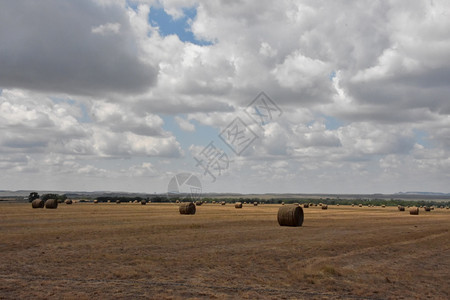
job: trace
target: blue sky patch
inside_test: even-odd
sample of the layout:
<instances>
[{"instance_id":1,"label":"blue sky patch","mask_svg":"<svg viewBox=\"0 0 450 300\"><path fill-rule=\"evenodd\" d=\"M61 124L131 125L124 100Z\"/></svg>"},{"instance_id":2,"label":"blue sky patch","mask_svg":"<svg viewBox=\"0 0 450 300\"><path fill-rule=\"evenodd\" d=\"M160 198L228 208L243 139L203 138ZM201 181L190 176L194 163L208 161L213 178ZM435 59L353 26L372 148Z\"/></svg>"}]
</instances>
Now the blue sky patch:
<instances>
[{"instance_id":1,"label":"blue sky patch","mask_svg":"<svg viewBox=\"0 0 450 300\"><path fill-rule=\"evenodd\" d=\"M174 116L161 116L164 122L163 128L168 131L172 132L179 142L183 150L187 153L189 153L189 148L192 144L198 146L202 146L206 147L212 140L216 146L219 146L218 142L219 138L218 137L220 130L209 126L204 125L195 120L189 120L195 127L195 132L189 132L181 130ZM177 115L185 119L186 119L186 116L182 115Z\"/></svg>"},{"instance_id":2,"label":"blue sky patch","mask_svg":"<svg viewBox=\"0 0 450 300\"><path fill-rule=\"evenodd\" d=\"M53 103L57 104L60 103L66 103L73 106L77 106L81 109L82 115L81 117L77 118L76 119L81 123L91 123L92 121L88 113L88 111L86 105L82 103L76 101L72 99L61 98L55 97L50 97Z\"/></svg>"},{"instance_id":3,"label":"blue sky patch","mask_svg":"<svg viewBox=\"0 0 450 300\"><path fill-rule=\"evenodd\" d=\"M186 42L191 42L191 43L203 46L207 45L211 45L212 43L208 41L198 40L195 38L190 28L190 24L191 20L194 20L197 14L197 10L195 7L185 8L183 9L184 15L183 17L177 19L173 19L170 15L165 12L164 8L152 6L150 9L149 17L149 21L152 26L158 26L160 34L163 36L173 35L174 34L178 36L181 41Z\"/></svg>"},{"instance_id":4,"label":"blue sky patch","mask_svg":"<svg viewBox=\"0 0 450 300\"><path fill-rule=\"evenodd\" d=\"M426 148L432 148L432 146L433 146L428 137L428 133L422 130L417 129L413 129L414 134L416 143L421 145L425 147Z\"/></svg>"}]
</instances>

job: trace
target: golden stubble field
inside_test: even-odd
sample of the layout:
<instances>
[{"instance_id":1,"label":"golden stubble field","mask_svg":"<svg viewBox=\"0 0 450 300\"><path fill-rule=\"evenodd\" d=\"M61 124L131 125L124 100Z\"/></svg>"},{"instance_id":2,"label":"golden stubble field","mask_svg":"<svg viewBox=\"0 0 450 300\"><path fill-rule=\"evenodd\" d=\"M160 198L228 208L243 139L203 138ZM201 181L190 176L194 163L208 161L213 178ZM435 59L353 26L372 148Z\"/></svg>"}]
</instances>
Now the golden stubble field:
<instances>
[{"instance_id":1,"label":"golden stubble field","mask_svg":"<svg viewBox=\"0 0 450 300\"><path fill-rule=\"evenodd\" d=\"M56 210L31 208L31 204L15 204L1 203L0 211L0 299L183 299L187 298L254 299L450 299L450 210L440 209L414 216L407 212L399 212L396 207L370 207L329 206L327 211L314 206L304 209L305 219L302 227L280 227L277 222L278 205L245 206L236 210L233 205L206 204L198 207L196 215L180 215L175 204L111 204L76 203L72 205L61 204Z\"/></svg>"}]
</instances>

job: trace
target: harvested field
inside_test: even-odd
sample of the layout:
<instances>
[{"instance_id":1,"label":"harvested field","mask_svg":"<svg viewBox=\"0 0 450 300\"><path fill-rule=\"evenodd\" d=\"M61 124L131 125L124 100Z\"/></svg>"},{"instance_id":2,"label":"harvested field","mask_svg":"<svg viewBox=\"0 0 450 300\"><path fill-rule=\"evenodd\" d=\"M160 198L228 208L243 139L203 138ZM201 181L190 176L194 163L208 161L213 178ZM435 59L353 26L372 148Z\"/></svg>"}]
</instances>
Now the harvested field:
<instances>
[{"instance_id":1,"label":"harvested field","mask_svg":"<svg viewBox=\"0 0 450 300\"><path fill-rule=\"evenodd\" d=\"M181 215L176 204L120 205L113 203L79 203L59 206L56 210L32 209L30 204L0 203L0 299L109 299L113 298L130 299L148 298L159 299L201 298L320 299L371 299L410 298L449 299L448 280L450 273L450 210L437 210L411 217L408 211L400 212L397 207L373 208L329 205L325 212L319 206L304 210L304 224L300 227L284 227L277 224L277 212L281 205L245 206L237 211L232 205L221 206L208 204L198 207L195 215Z\"/></svg>"}]
</instances>

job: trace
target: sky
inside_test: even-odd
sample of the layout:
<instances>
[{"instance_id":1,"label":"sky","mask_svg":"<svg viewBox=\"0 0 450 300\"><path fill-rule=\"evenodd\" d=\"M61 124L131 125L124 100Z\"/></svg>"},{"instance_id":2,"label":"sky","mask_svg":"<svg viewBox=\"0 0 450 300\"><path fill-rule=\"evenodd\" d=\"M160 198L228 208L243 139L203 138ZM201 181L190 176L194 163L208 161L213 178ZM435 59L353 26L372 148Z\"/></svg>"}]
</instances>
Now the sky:
<instances>
[{"instance_id":1,"label":"sky","mask_svg":"<svg viewBox=\"0 0 450 300\"><path fill-rule=\"evenodd\" d=\"M203 192L270 193L391 193L411 191L450 192L450 2L443 0L413 1L296 1L280 0L275 7L272 1L122 0L42 0L0 1L0 190L120 191L154 193L167 193L169 181L178 174L186 173L199 178Z\"/></svg>"}]
</instances>

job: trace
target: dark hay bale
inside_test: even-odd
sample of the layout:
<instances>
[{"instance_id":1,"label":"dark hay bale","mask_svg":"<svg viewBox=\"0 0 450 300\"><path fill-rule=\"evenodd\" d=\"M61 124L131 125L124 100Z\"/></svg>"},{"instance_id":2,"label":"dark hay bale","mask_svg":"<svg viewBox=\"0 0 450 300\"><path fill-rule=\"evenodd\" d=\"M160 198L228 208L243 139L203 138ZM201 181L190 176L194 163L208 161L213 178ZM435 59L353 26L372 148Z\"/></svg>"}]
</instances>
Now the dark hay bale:
<instances>
[{"instance_id":1,"label":"dark hay bale","mask_svg":"<svg viewBox=\"0 0 450 300\"><path fill-rule=\"evenodd\" d=\"M222 200L221 205L225 205L226 203L227 202L223 201Z\"/></svg>"},{"instance_id":2,"label":"dark hay bale","mask_svg":"<svg viewBox=\"0 0 450 300\"><path fill-rule=\"evenodd\" d=\"M45 202L41 199L36 199L32 201L32 208L44 208Z\"/></svg>"},{"instance_id":3,"label":"dark hay bale","mask_svg":"<svg viewBox=\"0 0 450 300\"><path fill-rule=\"evenodd\" d=\"M419 208L417 207L413 207L408 211L410 211L410 215L419 215Z\"/></svg>"},{"instance_id":4,"label":"dark hay bale","mask_svg":"<svg viewBox=\"0 0 450 300\"><path fill-rule=\"evenodd\" d=\"M326 210L328 207L328 205L324 204L322 206L322 210Z\"/></svg>"},{"instance_id":5,"label":"dark hay bale","mask_svg":"<svg viewBox=\"0 0 450 300\"><path fill-rule=\"evenodd\" d=\"M146 205L147 203L147 201L145 200L141 200L141 205Z\"/></svg>"},{"instance_id":6,"label":"dark hay bale","mask_svg":"<svg viewBox=\"0 0 450 300\"><path fill-rule=\"evenodd\" d=\"M98 203L98 200L96 199L92 202L97 203Z\"/></svg>"},{"instance_id":7,"label":"dark hay bale","mask_svg":"<svg viewBox=\"0 0 450 300\"><path fill-rule=\"evenodd\" d=\"M384 208L387 206L383 205L380 207Z\"/></svg>"},{"instance_id":8,"label":"dark hay bale","mask_svg":"<svg viewBox=\"0 0 450 300\"><path fill-rule=\"evenodd\" d=\"M116 200L116 204L120 204L122 202L120 200Z\"/></svg>"},{"instance_id":9,"label":"dark hay bale","mask_svg":"<svg viewBox=\"0 0 450 300\"><path fill-rule=\"evenodd\" d=\"M253 204L254 206L258 206L258 202L254 202Z\"/></svg>"},{"instance_id":10,"label":"dark hay bale","mask_svg":"<svg viewBox=\"0 0 450 300\"><path fill-rule=\"evenodd\" d=\"M309 208L309 204L308 203L304 203L303 206L303 208Z\"/></svg>"},{"instance_id":11,"label":"dark hay bale","mask_svg":"<svg viewBox=\"0 0 450 300\"><path fill-rule=\"evenodd\" d=\"M354 205L356 204L352 204L352 207L356 206Z\"/></svg>"},{"instance_id":12,"label":"dark hay bale","mask_svg":"<svg viewBox=\"0 0 450 300\"><path fill-rule=\"evenodd\" d=\"M401 206L399 206L398 209L400 211L405 211L405 207Z\"/></svg>"},{"instance_id":13,"label":"dark hay bale","mask_svg":"<svg viewBox=\"0 0 450 300\"><path fill-rule=\"evenodd\" d=\"M58 200L56 199L49 199L45 201L45 208L48 209L56 209L58 206Z\"/></svg>"},{"instance_id":14,"label":"dark hay bale","mask_svg":"<svg viewBox=\"0 0 450 300\"><path fill-rule=\"evenodd\" d=\"M362 207L362 204L359 204L359 207Z\"/></svg>"},{"instance_id":15,"label":"dark hay bale","mask_svg":"<svg viewBox=\"0 0 450 300\"><path fill-rule=\"evenodd\" d=\"M278 211L278 215L277 219L280 226L302 226L302 225L304 218L303 210L300 206L294 205L287 205L280 207Z\"/></svg>"},{"instance_id":16,"label":"dark hay bale","mask_svg":"<svg viewBox=\"0 0 450 300\"><path fill-rule=\"evenodd\" d=\"M319 203L320 208L323 204L321 203Z\"/></svg>"},{"instance_id":17,"label":"dark hay bale","mask_svg":"<svg viewBox=\"0 0 450 300\"><path fill-rule=\"evenodd\" d=\"M424 210L428 212L432 210L431 209L430 207L424 207Z\"/></svg>"},{"instance_id":18,"label":"dark hay bale","mask_svg":"<svg viewBox=\"0 0 450 300\"><path fill-rule=\"evenodd\" d=\"M196 212L196 207L194 203L192 202L188 202L184 203L181 203L179 207L179 210L180 214L194 215Z\"/></svg>"},{"instance_id":19,"label":"dark hay bale","mask_svg":"<svg viewBox=\"0 0 450 300\"><path fill-rule=\"evenodd\" d=\"M216 201L212 201L212 204L216 204Z\"/></svg>"},{"instance_id":20,"label":"dark hay bale","mask_svg":"<svg viewBox=\"0 0 450 300\"><path fill-rule=\"evenodd\" d=\"M203 203L200 201L196 201L195 204L197 206L201 206Z\"/></svg>"},{"instance_id":21,"label":"dark hay bale","mask_svg":"<svg viewBox=\"0 0 450 300\"><path fill-rule=\"evenodd\" d=\"M236 202L235 204L235 208L242 208L243 206L241 202Z\"/></svg>"},{"instance_id":22,"label":"dark hay bale","mask_svg":"<svg viewBox=\"0 0 450 300\"><path fill-rule=\"evenodd\" d=\"M74 202L70 199L66 199L65 202L65 204L71 204Z\"/></svg>"}]
</instances>

